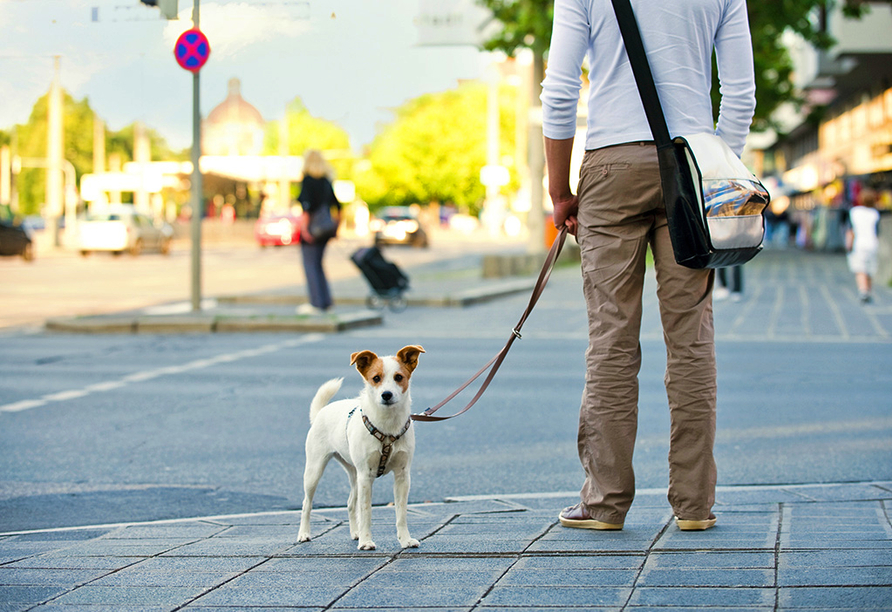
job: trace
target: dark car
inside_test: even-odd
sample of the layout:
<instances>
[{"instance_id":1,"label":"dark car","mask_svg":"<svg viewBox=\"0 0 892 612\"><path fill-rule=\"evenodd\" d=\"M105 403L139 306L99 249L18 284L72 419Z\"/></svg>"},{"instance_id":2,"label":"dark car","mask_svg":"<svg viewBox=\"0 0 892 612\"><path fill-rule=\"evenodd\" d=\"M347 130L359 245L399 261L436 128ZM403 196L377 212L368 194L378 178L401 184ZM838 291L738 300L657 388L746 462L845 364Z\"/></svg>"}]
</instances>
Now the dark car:
<instances>
[{"instance_id":1,"label":"dark car","mask_svg":"<svg viewBox=\"0 0 892 612\"><path fill-rule=\"evenodd\" d=\"M8 221L0 220L0 255L5 256L21 256L27 261L32 261L34 258L34 249L32 240L25 228Z\"/></svg>"},{"instance_id":2,"label":"dark car","mask_svg":"<svg viewBox=\"0 0 892 612\"><path fill-rule=\"evenodd\" d=\"M370 228L375 234L375 245L392 244L405 244L424 248L429 246L428 236L410 207L386 207L377 213L370 223Z\"/></svg>"}]
</instances>

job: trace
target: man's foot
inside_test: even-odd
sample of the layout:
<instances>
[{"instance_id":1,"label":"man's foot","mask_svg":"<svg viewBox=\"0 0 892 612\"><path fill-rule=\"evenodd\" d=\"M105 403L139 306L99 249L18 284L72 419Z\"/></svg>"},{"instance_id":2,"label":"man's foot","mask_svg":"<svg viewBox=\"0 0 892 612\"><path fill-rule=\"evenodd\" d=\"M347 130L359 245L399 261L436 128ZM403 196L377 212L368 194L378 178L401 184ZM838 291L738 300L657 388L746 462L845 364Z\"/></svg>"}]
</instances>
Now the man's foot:
<instances>
[{"instance_id":1,"label":"man's foot","mask_svg":"<svg viewBox=\"0 0 892 612\"><path fill-rule=\"evenodd\" d=\"M690 520L675 518L676 523L679 529L683 531L700 531L709 529L714 526L717 520L715 516L711 515L710 518L703 520Z\"/></svg>"},{"instance_id":2,"label":"man's foot","mask_svg":"<svg viewBox=\"0 0 892 612\"><path fill-rule=\"evenodd\" d=\"M564 527L575 528L599 530L622 530L623 524L608 523L596 520L591 518L583 504L581 502L575 506L565 508L559 515L560 522Z\"/></svg>"}]
</instances>

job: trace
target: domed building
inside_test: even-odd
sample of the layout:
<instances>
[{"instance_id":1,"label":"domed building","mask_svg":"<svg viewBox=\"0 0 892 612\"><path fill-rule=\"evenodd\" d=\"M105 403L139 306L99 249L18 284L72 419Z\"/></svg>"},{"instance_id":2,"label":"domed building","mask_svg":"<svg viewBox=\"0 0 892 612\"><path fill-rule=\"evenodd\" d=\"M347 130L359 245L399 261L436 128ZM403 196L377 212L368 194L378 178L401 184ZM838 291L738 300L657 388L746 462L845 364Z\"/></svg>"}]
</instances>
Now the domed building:
<instances>
[{"instance_id":1,"label":"domed building","mask_svg":"<svg viewBox=\"0 0 892 612\"><path fill-rule=\"evenodd\" d=\"M248 156L261 154L263 145L265 122L259 111L242 97L240 79L233 78L229 80L228 97L213 109L204 121L202 128L202 154L214 156Z\"/></svg>"}]
</instances>

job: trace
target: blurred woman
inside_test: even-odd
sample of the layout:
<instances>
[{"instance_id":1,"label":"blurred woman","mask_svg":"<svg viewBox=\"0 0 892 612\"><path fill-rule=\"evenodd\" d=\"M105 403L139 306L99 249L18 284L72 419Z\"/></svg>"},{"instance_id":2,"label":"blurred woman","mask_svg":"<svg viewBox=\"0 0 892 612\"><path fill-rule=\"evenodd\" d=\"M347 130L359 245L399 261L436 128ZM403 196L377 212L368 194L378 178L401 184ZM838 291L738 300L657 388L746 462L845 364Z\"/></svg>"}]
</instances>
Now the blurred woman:
<instances>
[{"instance_id":1,"label":"blurred woman","mask_svg":"<svg viewBox=\"0 0 892 612\"><path fill-rule=\"evenodd\" d=\"M320 217L330 214L336 227L339 221L341 206L335 196L332 183L333 171L318 150L311 149L305 153L303 170L304 176L299 197L303 212L301 219L300 244L310 303L297 308L298 314L315 314L329 310L333 303L328 282L323 269L323 260L325 247L331 236L314 237L311 228Z\"/></svg>"}]
</instances>

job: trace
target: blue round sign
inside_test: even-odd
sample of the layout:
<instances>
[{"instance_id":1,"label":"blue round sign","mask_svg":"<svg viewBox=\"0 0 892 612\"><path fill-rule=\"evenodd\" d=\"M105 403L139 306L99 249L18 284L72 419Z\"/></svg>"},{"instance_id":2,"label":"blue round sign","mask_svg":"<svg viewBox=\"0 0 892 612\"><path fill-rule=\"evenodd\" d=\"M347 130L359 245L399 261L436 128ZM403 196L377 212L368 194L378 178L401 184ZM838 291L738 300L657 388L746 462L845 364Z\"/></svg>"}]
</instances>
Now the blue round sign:
<instances>
[{"instance_id":1,"label":"blue round sign","mask_svg":"<svg viewBox=\"0 0 892 612\"><path fill-rule=\"evenodd\" d=\"M207 38L199 29L191 29L182 33L177 40L175 45L174 52L177 62L181 67L194 73L198 72L208 59L210 52L210 46Z\"/></svg>"}]
</instances>

